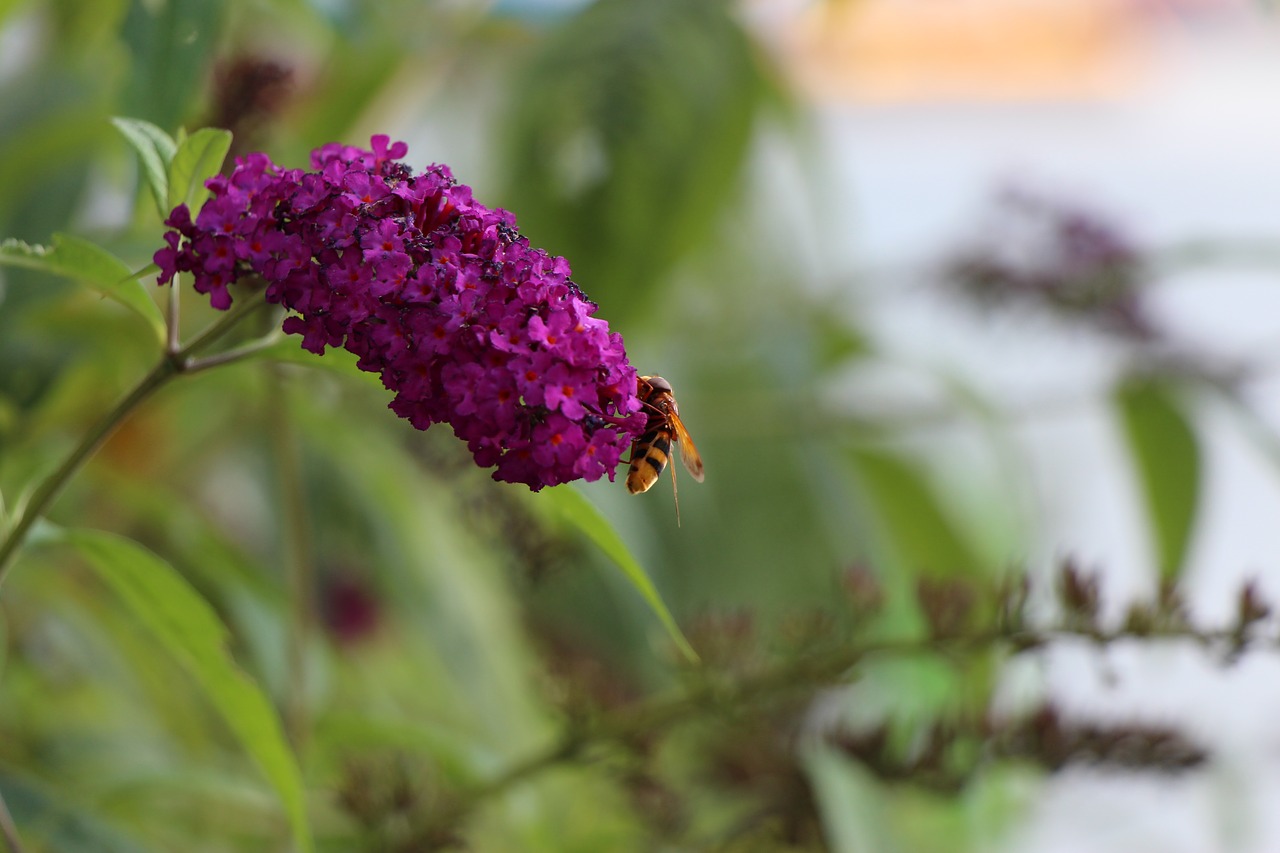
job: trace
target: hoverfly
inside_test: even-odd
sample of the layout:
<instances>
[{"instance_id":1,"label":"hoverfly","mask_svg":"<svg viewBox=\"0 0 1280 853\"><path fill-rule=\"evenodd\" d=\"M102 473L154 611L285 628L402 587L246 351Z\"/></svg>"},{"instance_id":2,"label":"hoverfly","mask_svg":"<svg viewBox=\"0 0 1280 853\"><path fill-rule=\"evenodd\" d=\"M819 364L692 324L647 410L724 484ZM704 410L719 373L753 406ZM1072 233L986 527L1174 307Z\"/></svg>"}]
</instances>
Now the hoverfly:
<instances>
[{"instance_id":1,"label":"hoverfly","mask_svg":"<svg viewBox=\"0 0 1280 853\"><path fill-rule=\"evenodd\" d=\"M698 483L704 480L703 463L693 442L680 418L670 383L660 376L640 376L638 382L638 395L648 416L645 433L633 442L626 485L631 494L643 493L652 487L670 460L671 444L678 445L680 460ZM673 496L679 526L679 513L675 471L672 467Z\"/></svg>"}]
</instances>

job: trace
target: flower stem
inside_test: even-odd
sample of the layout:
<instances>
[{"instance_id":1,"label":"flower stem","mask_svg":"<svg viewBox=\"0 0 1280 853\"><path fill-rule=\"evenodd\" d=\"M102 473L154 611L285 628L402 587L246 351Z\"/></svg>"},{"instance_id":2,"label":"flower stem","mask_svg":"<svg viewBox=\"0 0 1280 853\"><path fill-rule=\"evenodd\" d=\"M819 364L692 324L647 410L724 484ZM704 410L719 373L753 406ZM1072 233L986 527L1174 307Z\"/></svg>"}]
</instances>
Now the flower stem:
<instances>
[{"instance_id":1,"label":"flower stem","mask_svg":"<svg viewBox=\"0 0 1280 853\"><path fill-rule=\"evenodd\" d=\"M0 585L13 561L34 523L43 516L70 480L128 416L143 402L175 376L189 371L191 364L191 354L221 338L242 319L265 304L264 296L257 294L199 334L191 343L176 352L164 354L160 360L118 404L93 427L54 471L44 479L20 509L12 526L0 541Z\"/></svg>"},{"instance_id":2,"label":"flower stem","mask_svg":"<svg viewBox=\"0 0 1280 853\"><path fill-rule=\"evenodd\" d=\"M1126 641L1188 641L1209 648L1228 650L1253 643L1274 648L1280 641L1274 634L1242 640L1239 628L1199 629L1188 626L1167 626L1139 632L1129 628L1104 630L1066 625L1036 629L1001 625L984 629L900 639L872 639L795 658L738 679L709 678L679 690L606 713L591 721L574 722L555 740L487 780L464 790L435 816L438 827L454 827L475 810L549 770L570 762L586 760L603 745L633 743L703 714L736 713L762 702L855 680L852 671L869 657L934 653L960 657L1003 649L1013 654L1030 652L1058 642L1080 641L1099 648Z\"/></svg>"},{"instance_id":3,"label":"flower stem","mask_svg":"<svg viewBox=\"0 0 1280 853\"><path fill-rule=\"evenodd\" d=\"M269 435L275 463L283 524L282 560L287 577L291 603L287 654L289 687L284 716L287 733L298 755L304 755L308 733L308 688L306 651L315 625L313 554L307 512L302 468L299 457L299 446L293 435L285 404L286 399L284 378L278 368L270 371L271 391L267 415L270 420Z\"/></svg>"},{"instance_id":4,"label":"flower stem","mask_svg":"<svg viewBox=\"0 0 1280 853\"><path fill-rule=\"evenodd\" d=\"M179 276L171 285L168 296L166 320L166 353L176 353L181 349L180 340L180 300Z\"/></svg>"},{"instance_id":5,"label":"flower stem","mask_svg":"<svg viewBox=\"0 0 1280 853\"><path fill-rule=\"evenodd\" d=\"M0 544L0 583L2 583L13 558L33 525L43 515L71 478L104 443L129 413L178 372L178 365L172 357L166 356L102 419L98 422L53 472L42 482L22 508L14 524Z\"/></svg>"}]
</instances>

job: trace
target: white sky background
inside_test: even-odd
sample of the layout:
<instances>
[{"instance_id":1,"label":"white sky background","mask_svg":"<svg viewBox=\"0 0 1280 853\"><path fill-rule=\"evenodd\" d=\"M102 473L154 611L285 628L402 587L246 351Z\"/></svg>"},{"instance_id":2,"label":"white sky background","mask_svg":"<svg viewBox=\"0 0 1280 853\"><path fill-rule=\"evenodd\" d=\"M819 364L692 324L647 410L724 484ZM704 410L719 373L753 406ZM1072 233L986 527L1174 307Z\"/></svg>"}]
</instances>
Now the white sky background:
<instances>
[{"instance_id":1,"label":"white sky background","mask_svg":"<svg viewBox=\"0 0 1280 853\"><path fill-rule=\"evenodd\" d=\"M1102 40L1097 61L1113 66L1097 80L1048 82L1044 93L1003 91L1000 74L1018 74L1017 62L974 78L932 88L901 73L902 54L859 48L874 59L870 70L827 60L826 79L814 74L813 41L798 50L786 25L808 4L784 1L749 4L755 19L808 86L830 174L827 199L838 199L819 269L841 264L872 273L864 320L904 365L962 375L993 402L1017 409L1061 398L1014 429L1024 466L1011 517L1029 517L1036 528L1033 561L1069 553L1104 571L1104 594L1115 613L1133 596L1151 592L1151 554L1127 456L1106 399L1116 360L1095 337L1046 334L1047 326L1009 319L969 322L920 287L929 266L972 236L996 190L1011 183L1062 195L1115 218L1141 245L1158 248L1207 238L1280 240L1280 22L1249 2L1063 2L1103 7L1122 31ZM1216 753L1210 770L1173 779L1071 770L1054 778L1007 849L1035 853L1280 851L1280 656L1257 653L1226 673L1194 650L1112 649L1104 659L1079 649L1056 652L1047 671L1052 691L1066 709L1164 723L1178 722ZM1199 422L1205 443L1205 484L1187 584L1195 615L1213 621L1229 619L1243 578L1260 577L1267 600L1280 603L1280 479L1221 412L1208 411ZM1275 367L1254 387L1261 412L1280 427L1280 269L1236 266L1186 273L1160 282L1152 305L1161 327L1215 354ZM866 0L861 6L915 14L942 7L1061 10L1056 0ZM974 476L974 464L951 463L955 478Z\"/></svg>"}]
</instances>

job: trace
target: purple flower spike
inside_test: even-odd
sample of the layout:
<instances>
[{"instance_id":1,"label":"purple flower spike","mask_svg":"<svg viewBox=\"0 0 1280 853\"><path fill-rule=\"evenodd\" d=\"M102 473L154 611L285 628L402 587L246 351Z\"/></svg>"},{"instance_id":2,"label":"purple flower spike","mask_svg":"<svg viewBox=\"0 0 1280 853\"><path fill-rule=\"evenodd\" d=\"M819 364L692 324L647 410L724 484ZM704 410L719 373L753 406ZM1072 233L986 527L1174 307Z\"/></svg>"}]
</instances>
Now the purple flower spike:
<instances>
[{"instance_id":1,"label":"purple flower spike","mask_svg":"<svg viewBox=\"0 0 1280 853\"><path fill-rule=\"evenodd\" d=\"M389 407L420 429L447 422L483 467L495 466L494 479L525 484L534 490L578 479L613 478L622 455L644 428L635 370L628 362L621 337L593 315L596 308L570 279L569 263L530 246L507 211L485 207L440 164L416 175L402 162L408 146L376 135L369 150L329 143L311 153L312 171L280 169L261 153L240 158L232 175L207 181L212 196L193 220L185 204L174 209L167 220L166 246L155 254L161 284L171 283L177 272L189 272L215 308L226 309L232 302L227 286L244 275L258 275L267 282L266 299L290 309L282 330L302 337L302 347L317 354L340 345L358 356L360 369L376 373L395 396Z\"/></svg>"}]
</instances>

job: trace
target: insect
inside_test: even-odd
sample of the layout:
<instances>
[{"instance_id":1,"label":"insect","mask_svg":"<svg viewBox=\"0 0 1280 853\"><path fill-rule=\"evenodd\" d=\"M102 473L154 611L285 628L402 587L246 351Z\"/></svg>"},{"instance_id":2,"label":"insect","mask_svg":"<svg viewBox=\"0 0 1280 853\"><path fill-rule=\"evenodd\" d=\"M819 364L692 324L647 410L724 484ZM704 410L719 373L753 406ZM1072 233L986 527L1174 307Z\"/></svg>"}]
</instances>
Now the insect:
<instances>
[{"instance_id":1,"label":"insect","mask_svg":"<svg viewBox=\"0 0 1280 853\"><path fill-rule=\"evenodd\" d=\"M671 444L677 444L682 463L696 481L703 482L704 476L702 460L680 417L670 383L660 376L640 376L638 382L638 394L648 417L645 433L633 442L626 485L631 494L643 493L653 486L670 460ZM674 466L672 470L673 495L679 525L678 498Z\"/></svg>"}]
</instances>

